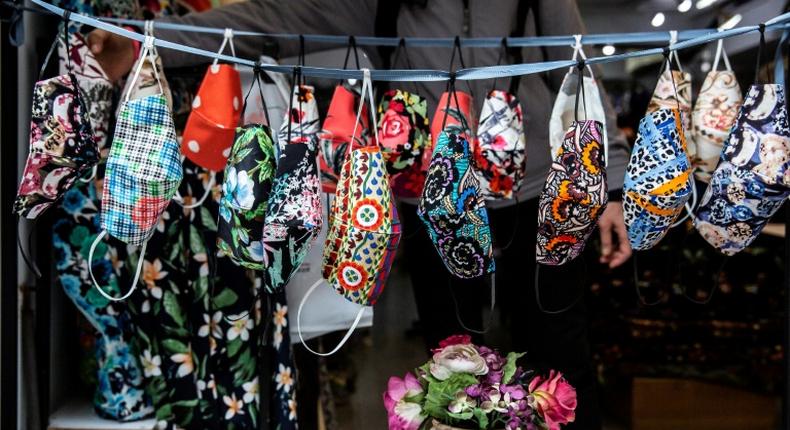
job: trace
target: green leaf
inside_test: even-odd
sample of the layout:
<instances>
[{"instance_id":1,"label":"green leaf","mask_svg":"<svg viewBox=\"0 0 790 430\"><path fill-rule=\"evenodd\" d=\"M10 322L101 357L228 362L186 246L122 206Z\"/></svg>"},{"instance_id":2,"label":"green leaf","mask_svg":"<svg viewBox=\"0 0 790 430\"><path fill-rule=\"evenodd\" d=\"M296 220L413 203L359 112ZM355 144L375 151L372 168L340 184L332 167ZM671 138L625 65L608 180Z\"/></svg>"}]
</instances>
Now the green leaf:
<instances>
[{"instance_id":1,"label":"green leaf","mask_svg":"<svg viewBox=\"0 0 790 430\"><path fill-rule=\"evenodd\" d=\"M481 408L476 408L473 410L473 414L477 421L479 429L487 429L489 426L489 420L486 414Z\"/></svg>"},{"instance_id":2,"label":"green leaf","mask_svg":"<svg viewBox=\"0 0 790 430\"><path fill-rule=\"evenodd\" d=\"M210 211L203 206L201 206L199 211L201 222L205 227L212 231L216 232L217 228L216 219L211 215Z\"/></svg>"},{"instance_id":3,"label":"green leaf","mask_svg":"<svg viewBox=\"0 0 790 430\"><path fill-rule=\"evenodd\" d=\"M228 356L230 357L234 357L239 351L243 345L243 343L240 338L237 338L230 342L229 343L227 348L228 350Z\"/></svg>"},{"instance_id":4,"label":"green leaf","mask_svg":"<svg viewBox=\"0 0 790 430\"><path fill-rule=\"evenodd\" d=\"M525 355L524 353L509 352L506 358L507 362L503 369L503 380L506 384L510 384L511 380L515 373L517 367L516 362L519 358Z\"/></svg>"},{"instance_id":5,"label":"green leaf","mask_svg":"<svg viewBox=\"0 0 790 430\"><path fill-rule=\"evenodd\" d=\"M169 351L173 353L187 353L189 350L187 346L183 343L177 340L173 339L163 339L162 342L163 346Z\"/></svg>"},{"instance_id":6,"label":"green leaf","mask_svg":"<svg viewBox=\"0 0 790 430\"><path fill-rule=\"evenodd\" d=\"M456 373L446 380L442 381L433 382L428 385L428 390L425 399L425 403L423 408L428 415L434 417L441 419L452 419L447 408L449 404L454 398L456 393L460 390L477 383L477 379L473 375L465 373Z\"/></svg>"},{"instance_id":7,"label":"green leaf","mask_svg":"<svg viewBox=\"0 0 790 430\"><path fill-rule=\"evenodd\" d=\"M228 288L225 288L218 294L212 300L214 304L217 308L224 308L229 306L233 304L238 300L238 296L235 292Z\"/></svg>"},{"instance_id":8,"label":"green leaf","mask_svg":"<svg viewBox=\"0 0 790 430\"><path fill-rule=\"evenodd\" d=\"M179 327L183 327L185 322L181 307L178 302L177 299L173 293L169 291L165 291L163 298L163 305L166 312L173 320Z\"/></svg>"},{"instance_id":9,"label":"green leaf","mask_svg":"<svg viewBox=\"0 0 790 430\"><path fill-rule=\"evenodd\" d=\"M204 241L202 237L198 231L194 226L190 226L190 236L189 240L190 250L195 254L201 253L205 252L205 248Z\"/></svg>"},{"instance_id":10,"label":"green leaf","mask_svg":"<svg viewBox=\"0 0 790 430\"><path fill-rule=\"evenodd\" d=\"M448 416L449 416L454 419L460 420L462 421L471 419L473 417L473 413L472 411L468 411L466 412L458 413L454 413L448 412Z\"/></svg>"}]
</instances>

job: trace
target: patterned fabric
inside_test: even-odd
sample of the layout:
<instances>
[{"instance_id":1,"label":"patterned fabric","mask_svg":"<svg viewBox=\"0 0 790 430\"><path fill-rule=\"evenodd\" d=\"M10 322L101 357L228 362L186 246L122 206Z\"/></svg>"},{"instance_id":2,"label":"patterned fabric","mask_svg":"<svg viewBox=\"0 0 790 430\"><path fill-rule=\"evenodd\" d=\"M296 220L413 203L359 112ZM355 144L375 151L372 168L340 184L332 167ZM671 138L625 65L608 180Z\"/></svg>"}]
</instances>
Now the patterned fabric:
<instances>
[{"instance_id":1,"label":"patterned fabric","mask_svg":"<svg viewBox=\"0 0 790 430\"><path fill-rule=\"evenodd\" d=\"M734 123L743 100L741 90L734 72L730 71L712 71L707 74L695 104L691 119L691 130L697 153L697 169L694 174L700 180L708 182L719 161L723 145Z\"/></svg>"},{"instance_id":2,"label":"patterned fabric","mask_svg":"<svg viewBox=\"0 0 790 430\"><path fill-rule=\"evenodd\" d=\"M691 74L675 70L665 70L660 76L647 110L646 115L656 112L661 109L679 109L682 115L682 128L687 147L687 153L690 159L694 161L696 157L696 148L693 142L691 133L692 87Z\"/></svg>"},{"instance_id":3,"label":"patterned fabric","mask_svg":"<svg viewBox=\"0 0 790 430\"><path fill-rule=\"evenodd\" d=\"M320 182L318 174L317 157L318 146L315 138L308 142L301 143L297 139L288 144L285 139L280 141L279 160L277 164L277 170L269 200L263 229L264 273L264 288L269 294L282 289L289 281L307 255L323 225ZM286 137L288 125L286 119L281 128L285 128Z\"/></svg>"},{"instance_id":4,"label":"patterned fabric","mask_svg":"<svg viewBox=\"0 0 790 430\"><path fill-rule=\"evenodd\" d=\"M552 159L556 158L565 141L567 131L575 119L574 111L578 84L578 73L569 71L564 78L554 104L549 123L549 139ZM601 143L604 149L608 144L606 125L606 115L600 94L597 81L593 76L583 76L583 95L579 104L579 110L587 120L595 120L603 124L603 134Z\"/></svg>"},{"instance_id":5,"label":"patterned fabric","mask_svg":"<svg viewBox=\"0 0 790 430\"><path fill-rule=\"evenodd\" d=\"M75 77L69 73L36 83L33 95L31 121L30 150L20 183L13 209L14 212L28 219L34 219L58 200L73 186L74 182L98 163L99 156L97 144L85 115L87 111L78 90Z\"/></svg>"},{"instance_id":6,"label":"patterned fabric","mask_svg":"<svg viewBox=\"0 0 790 430\"><path fill-rule=\"evenodd\" d=\"M359 94L343 85L337 85L335 90L326 115L319 137L319 142L321 155L320 164L322 191L329 193L335 193L340 172L350 147L355 148L367 145L368 131L370 125L368 108L364 103L362 107L361 123L353 137L357 109L360 103Z\"/></svg>"},{"instance_id":7,"label":"patterned fabric","mask_svg":"<svg viewBox=\"0 0 790 430\"><path fill-rule=\"evenodd\" d=\"M262 238L268 200L276 167L274 155L274 147L267 126L255 124L237 128L237 134L225 171L219 210L217 246L221 253L228 256L234 263L250 269L259 270L264 269L264 256Z\"/></svg>"},{"instance_id":8,"label":"patterned fabric","mask_svg":"<svg viewBox=\"0 0 790 430\"><path fill-rule=\"evenodd\" d=\"M203 81L192 103L192 110L183 133L181 144L181 150L185 156L197 165L213 171L222 171L226 165L234 139L235 130L240 120L242 104L241 84L239 73L234 66L223 64L213 64L208 68Z\"/></svg>"},{"instance_id":9,"label":"patterned fabric","mask_svg":"<svg viewBox=\"0 0 790 430\"><path fill-rule=\"evenodd\" d=\"M141 245L151 237L162 215L177 190L183 176L179 152L172 117L162 94L124 102L118 119L107 165L102 201L102 227L114 237L130 245Z\"/></svg>"},{"instance_id":10,"label":"patterned fabric","mask_svg":"<svg viewBox=\"0 0 790 430\"><path fill-rule=\"evenodd\" d=\"M481 184L482 196L487 200L512 199L519 189L525 176L526 160L526 143L521 105L515 96L504 91L492 90L483 105L480 122L477 133L477 144L474 149L475 162Z\"/></svg>"},{"instance_id":11,"label":"patterned fabric","mask_svg":"<svg viewBox=\"0 0 790 430\"><path fill-rule=\"evenodd\" d=\"M682 126L682 113L676 109L661 109L653 113L649 114L640 121L639 131L626 172L623 193L624 216L632 249L643 250L651 248L663 238L682 211L691 194L693 184L690 180L692 165L687 153L685 137Z\"/></svg>"},{"instance_id":12,"label":"patterned fabric","mask_svg":"<svg viewBox=\"0 0 790 430\"><path fill-rule=\"evenodd\" d=\"M54 263L58 279L66 294L98 333L96 340L95 352L98 368L92 367L92 379L96 381L93 402L97 415L109 419L123 421L131 421L145 418L153 413L148 397L144 396L143 377L136 355L128 343L132 335L132 326L126 312L126 303L108 301L93 288L88 272L88 249L99 232L98 199L93 183L80 183L66 193L61 203L54 208L56 220L52 228L54 256ZM118 277L125 264L125 249L118 249L103 243L92 264L97 280L111 291L118 292Z\"/></svg>"},{"instance_id":13,"label":"patterned fabric","mask_svg":"<svg viewBox=\"0 0 790 430\"><path fill-rule=\"evenodd\" d=\"M475 278L495 271L495 265L493 257L492 238L487 213L481 193L480 186L472 165L472 151L466 138L457 134L450 128L440 134L428 172L424 188L417 212L424 224L434 245L450 273L459 278Z\"/></svg>"},{"instance_id":14,"label":"patterned fabric","mask_svg":"<svg viewBox=\"0 0 790 430\"><path fill-rule=\"evenodd\" d=\"M161 93L154 69L156 67L168 107L172 110L173 104L172 93L166 80L164 74L161 58L158 54L154 53L138 59L131 70L137 70L139 62L143 62L140 73L133 84L132 79L127 79L126 83L121 93L125 95L129 93L131 84L135 86L131 90L131 99L143 98L152 95L157 95ZM120 105L117 113L120 114Z\"/></svg>"},{"instance_id":15,"label":"patterned fabric","mask_svg":"<svg viewBox=\"0 0 790 430\"><path fill-rule=\"evenodd\" d=\"M86 108L86 115L90 122L94 136L103 156L106 156L106 146L110 131L110 123L112 118L115 88L88 47L87 42L87 37L75 29L71 29L69 37L69 58L66 57L66 46L63 39L59 39L58 49L59 53L61 74L73 73L79 86ZM72 66L69 70L69 60Z\"/></svg>"},{"instance_id":16,"label":"patterned fabric","mask_svg":"<svg viewBox=\"0 0 790 430\"><path fill-rule=\"evenodd\" d=\"M578 122L574 122L568 130L563 145L554 160L542 193L539 198L538 226L536 248L536 259L538 263L549 265L562 265L572 260L581 254L587 241L594 230L608 200L608 191L602 144L603 126L601 122L594 120L585 120Z\"/></svg>"},{"instance_id":17,"label":"patterned fabric","mask_svg":"<svg viewBox=\"0 0 790 430\"><path fill-rule=\"evenodd\" d=\"M322 275L340 294L350 301L365 306L373 306L384 289L400 238L401 227L391 193L383 155L377 146L369 146L352 150L343 166L335 200L332 206L328 233L324 250Z\"/></svg>"},{"instance_id":18,"label":"patterned fabric","mask_svg":"<svg viewBox=\"0 0 790 430\"><path fill-rule=\"evenodd\" d=\"M290 123L290 144L299 143L310 144L316 139L319 132L319 116L317 104L315 97L315 91L312 86L302 85L298 85L294 88L291 102ZM277 142L289 142L289 137L288 120L280 127Z\"/></svg>"},{"instance_id":19,"label":"patterned fabric","mask_svg":"<svg viewBox=\"0 0 790 430\"><path fill-rule=\"evenodd\" d=\"M410 198L419 197L421 188L424 181L421 164L425 148L430 145L429 123L427 115L427 101L421 96L402 90L391 90L385 93L378 107L379 119L379 140L385 159L393 192L396 198L401 197Z\"/></svg>"},{"instance_id":20,"label":"patterned fabric","mask_svg":"<svg viewBox=\"0 0 790 430\"><path fill-rule=\"evenodd\" d=\"M470 126L474 122L473 100L470 95L459 91L455 91L455 96L451 96L451 92L444 92L439 101L431 123L431 145L423 151L421 167L423 171L423 176L427 175L433 154L438 143L439 137L443 131L447 131L464 139L470 144L475 136ZM425 181L424 179L415 190L422 196ZM450 102L448 106L448 97Z\"/></svg>"},{"instance_id":21,"label":"patterned fabric","mask_svg":"<svg viewBox=\"0 0 790 430\"><path fill-rule=\"evenodd\" d=\"M271 413L272 430L297 430L297 390L296 383L297 377L290 337L288 308L285 290L281 289L271 296L272 308L270 317L272 325L270 345L275 357L273 369L272 382L274 386Z\"/></svg>"},{"instance_id":22,"label":"patterned fabric","mask_svg":"<svg viewBox=\"0 0 790 430\"><path fill-rule=\"evenodd\" d=\"M779 209L790 194L790 134L785 103L784 87L777 84L751 86L722 154L722 159L715 171L696 215L695 224L701 235L713 246L726 255L732 255L744 249L759 235L767 222Z\"/></svg>"}]
</instances>

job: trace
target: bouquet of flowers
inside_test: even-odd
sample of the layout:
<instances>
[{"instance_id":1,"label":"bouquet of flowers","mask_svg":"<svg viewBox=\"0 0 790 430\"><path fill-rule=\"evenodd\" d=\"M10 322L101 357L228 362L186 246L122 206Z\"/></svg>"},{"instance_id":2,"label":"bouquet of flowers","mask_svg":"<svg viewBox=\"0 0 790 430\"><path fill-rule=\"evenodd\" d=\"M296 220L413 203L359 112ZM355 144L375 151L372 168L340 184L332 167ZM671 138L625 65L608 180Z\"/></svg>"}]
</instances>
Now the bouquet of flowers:
<instances>
[{"instance_id":1,"label":"bouquet of flowers","mask_svg":"<svg viewBox=\"0 0 790 430\"><path fill-rule=\"evenodd\" d=\"M439 348L432 350L434 354L431 360L401 378L391 377L383 397L388 414L388 430L442 430L465 429L550 430L559 430L563 425L574 421L577 402L575 389L563 378L561 373L552 370L547 377L540 376L517 365L516 361L525 354L512 352L503 357L497 350L472 344L470 336L454 335L440 342Z\"/></svg>"}]
</instances>

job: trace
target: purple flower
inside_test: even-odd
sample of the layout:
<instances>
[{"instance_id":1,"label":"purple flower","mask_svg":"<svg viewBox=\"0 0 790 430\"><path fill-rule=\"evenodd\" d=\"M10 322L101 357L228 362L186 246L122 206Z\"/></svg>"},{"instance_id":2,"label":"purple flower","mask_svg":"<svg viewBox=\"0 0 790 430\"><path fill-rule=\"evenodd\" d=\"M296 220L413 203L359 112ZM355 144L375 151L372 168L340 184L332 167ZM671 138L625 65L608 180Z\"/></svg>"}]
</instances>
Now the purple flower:
<instances>
[{"instance_id":1,"label":"purple flower","mask_svg":"<svg viewBox=\"0 0 790 430\"><path fill-rule=\"evenodd\" d=\"M482 385L480 384L475 384L470 386L465 389L466 394L470 396L470 397L477 398L481 396L483 389Z\"/></svg>"},{"instance_id":2,"label":"purple flower","mask_svg":"<svg viewBox=\"0 0 790 430\"><path fill-rule=\"evenodd\" d=\"M510 399L516 400L520 400L524 399L527 395L526 389L520 385L504 385L504 384L499 387L500 392L504 394L510 393Z\"/></svg>"}]
</instances>

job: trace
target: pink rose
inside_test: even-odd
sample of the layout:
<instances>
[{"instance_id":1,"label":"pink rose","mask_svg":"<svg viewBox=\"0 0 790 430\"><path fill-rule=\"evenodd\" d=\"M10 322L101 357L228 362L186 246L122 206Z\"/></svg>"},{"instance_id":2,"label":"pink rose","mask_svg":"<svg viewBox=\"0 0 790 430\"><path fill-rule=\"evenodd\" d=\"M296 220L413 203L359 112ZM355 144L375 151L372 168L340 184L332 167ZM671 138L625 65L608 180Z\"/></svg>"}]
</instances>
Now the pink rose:
<instances>
[{"instance_id":1,"label":"pink rose","mask_svg":"<svg viewBox=\"0 0 790 430\"><path fill-rule=\"evenodd\" d=\"M472 344L471 336L467 335L455 334L457 335L452 335L443 340L439 344L439 348L433 349L430 351L434 353L438 352L448 346L455 345Z\"/></svg>"},{"instance_id":2,"label":"pink rose","mask_svg":"<svg viewBox=\"0 0 790 430\"><path fill-rule=\"evenodd\" d=\"M416 377L411 373L407 373L403 379L396 377L391 377L388 382L388 389L383 395L384 404L388 414L388 430L417 430L427 417L423 412L420 404L408 401L408 399L423 393L423 389Z\"/></svg>"},{"instance_id":3,"label":"pink rose","mask_svg":"<svg viewBox=\"0 0 790 430\"><path fill-rule=\"evenodd\" d=\"M577 404L576 390L562 377L562 373L552 370L546 380L540 376L535 377L529 384L529 390L530 394L533 398L533 402L532 406L544 420L549 430L559 430L560 426L574 421Z\"/></svg>"},{"instance_id":4,"label":"pink rose","mask_svg":"<svg viewBox=\"0 0 790 430\"><path fill-rule=\"evenodd\" d=\"M406 118L389 108L383 115L379 133L380 144L384 147L393 150L397 149L399 145L404 145L408 142L411 126Z\"/></svg>"}]
</instances>

